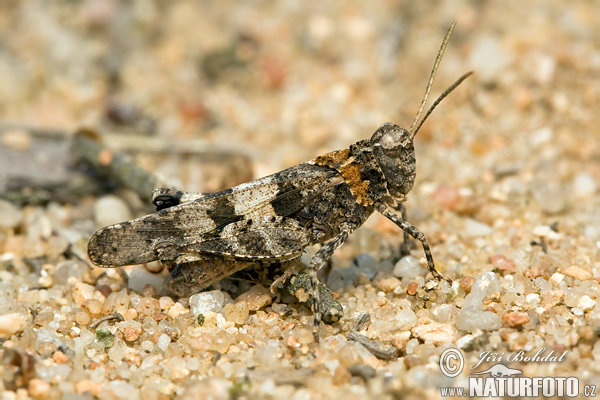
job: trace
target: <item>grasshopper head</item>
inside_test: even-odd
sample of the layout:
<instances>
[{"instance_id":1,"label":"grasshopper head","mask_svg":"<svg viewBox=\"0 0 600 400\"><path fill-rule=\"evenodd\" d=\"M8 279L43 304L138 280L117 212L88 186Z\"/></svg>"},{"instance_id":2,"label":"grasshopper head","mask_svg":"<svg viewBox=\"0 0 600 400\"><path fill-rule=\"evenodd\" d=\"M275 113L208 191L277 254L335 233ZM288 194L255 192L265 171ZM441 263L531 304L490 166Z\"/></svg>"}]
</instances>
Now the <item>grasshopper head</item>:
<instances>
[{"instance_id":1,"label":"grasshopper head","mask_svg":"<svg viewBox=\"0 0 600 400\"><path fill-rule=\"evenodd\" d=\"M390 194L399 200L403 200L413 187L416 174L416 161L412 135L409 131L392 123L385 123L375 132L371 139L371 143L374 156L385 177Z\"/></svg>"}]
</instances>

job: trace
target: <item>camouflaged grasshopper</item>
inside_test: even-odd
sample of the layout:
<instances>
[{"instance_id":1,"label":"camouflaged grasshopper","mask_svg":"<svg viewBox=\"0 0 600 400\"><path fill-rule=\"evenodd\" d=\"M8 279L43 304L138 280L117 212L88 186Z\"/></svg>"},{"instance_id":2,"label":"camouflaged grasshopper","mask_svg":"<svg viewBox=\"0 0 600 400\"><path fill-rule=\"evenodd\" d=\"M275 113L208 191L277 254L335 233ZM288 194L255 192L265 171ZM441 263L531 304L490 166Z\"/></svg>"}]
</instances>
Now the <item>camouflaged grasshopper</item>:
<instances>
[{"instance_id":1,"label":"camouflaged grasshopper","mask_svg":"<svg viewBox=\"0 0 600 400\"><path fill-rule=\"evenodd\" d=\"M438 98L419 122L438 67L455 24L448 29L436 58L420 108L410 129L405 129L391 123L385 123L377 129L371 138L354 143L347 149L332 152L266 177L215 193L192 193L163 188L154 190L153 202L157 209L155 213L101 229L90 238L87 252L93 264L103 267L114 267L160 260L171 272L165 287L176 295L185 296L201 290L250 265L258 263L280 263L293 265L297 263L305 248L318 243L322 246L311 259L308 268L312 289L315 326L321 321L317 273L356 228L362 225L374 211L378 211L403 230L406 239L408 234L422 243L429 271L437 279L446 279L436 271L428 242L424 234L406 220L402 203L414 185L416 164L413 140L419 129L436 106L471 73L464 74Z\"/></svg>"}]
</instances>

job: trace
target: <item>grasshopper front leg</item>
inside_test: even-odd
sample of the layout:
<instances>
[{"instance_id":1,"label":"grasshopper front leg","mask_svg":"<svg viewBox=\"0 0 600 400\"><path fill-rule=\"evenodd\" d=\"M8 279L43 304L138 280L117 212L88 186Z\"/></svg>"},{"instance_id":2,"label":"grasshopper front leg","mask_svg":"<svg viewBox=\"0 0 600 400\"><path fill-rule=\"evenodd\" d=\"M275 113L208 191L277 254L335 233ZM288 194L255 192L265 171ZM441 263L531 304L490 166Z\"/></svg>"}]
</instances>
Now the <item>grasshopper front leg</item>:
<instances>
[{"instance_id":1,"label":"grasshopper front leg","mask_svg":"<svg viewBox=\"0 0 600 400\"><path fill-rule=\"evenodd\" d=\"M401 218L389 210L387 205L378 202L375 206L377 211L386 217L394 223L401 229L417 240L419 240L422 244L427 263L428 269L437 280L445 280L451 284L452 280L442 275L436 270L429 245L425 235L414 226Z\"/></svg>"}]
</instances>

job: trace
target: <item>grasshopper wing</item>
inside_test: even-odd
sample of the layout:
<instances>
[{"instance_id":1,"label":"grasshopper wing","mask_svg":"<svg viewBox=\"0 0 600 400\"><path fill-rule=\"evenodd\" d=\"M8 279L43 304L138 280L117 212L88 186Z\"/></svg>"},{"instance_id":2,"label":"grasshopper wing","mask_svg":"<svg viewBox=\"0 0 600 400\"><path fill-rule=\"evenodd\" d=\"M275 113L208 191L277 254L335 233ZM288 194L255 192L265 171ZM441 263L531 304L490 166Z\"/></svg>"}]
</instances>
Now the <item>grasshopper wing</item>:
<instances>
[{"instance_id":1,"label":"grasshopper wing","mask_svg":"<svg viewBox=\"0 0 600 400\"><path fill-rule=\"evenodd\" d=\"M219 192L207 194L195 200L162 210L149 215L101 229L92 236L88 244L88 255L93 263L102 267L112 267L144 263L160 259L156 246L166 242L174 245L183 252L193 251L196 245L198 254L209 250L205 246L197 244L206 241L214 243L223 230L227 229L231 231L234 226L227 227L240 221L291 215L305 207L313 198L329 187L342 181L337 171L329 168L305 164L301 164L275 174ZM298 241L304 245L305 239Z\"/></svg>"}]
</instances>

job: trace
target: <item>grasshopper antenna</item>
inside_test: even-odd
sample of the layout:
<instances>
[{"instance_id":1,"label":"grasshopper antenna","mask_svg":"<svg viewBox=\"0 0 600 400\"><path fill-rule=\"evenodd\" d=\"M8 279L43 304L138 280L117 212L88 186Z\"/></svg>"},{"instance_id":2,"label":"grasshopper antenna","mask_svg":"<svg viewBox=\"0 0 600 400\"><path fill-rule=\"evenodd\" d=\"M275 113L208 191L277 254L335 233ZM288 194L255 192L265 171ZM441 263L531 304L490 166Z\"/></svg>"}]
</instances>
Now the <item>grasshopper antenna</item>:
<instances>
[{"instance_id":1,"label":"grasshopper antenna","mask_svg":"<svg viewBox=\"0 0 600 400\"><path fill-rule=\"evenodd\" d=\"M411 138L414 138L421 127L428 117L442 100L467 78L473 71L467 73L463 75L452 85L441 94L428 110L423 118L419 121L419 119L423 111L433 84L438 68L452 33L456 24L455 20L449 28L440 47L434 63L426 89L425 93L414 121L409 131L411 134Z\"/></svg>"}]
</instances>

